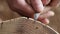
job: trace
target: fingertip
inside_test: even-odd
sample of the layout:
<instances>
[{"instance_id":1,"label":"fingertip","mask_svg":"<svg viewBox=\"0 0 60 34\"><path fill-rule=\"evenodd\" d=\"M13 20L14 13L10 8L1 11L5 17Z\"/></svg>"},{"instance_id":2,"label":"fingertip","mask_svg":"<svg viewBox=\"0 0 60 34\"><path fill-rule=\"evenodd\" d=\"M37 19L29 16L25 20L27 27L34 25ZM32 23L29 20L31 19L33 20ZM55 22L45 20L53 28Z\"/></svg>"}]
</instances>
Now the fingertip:
<instances>
[{"instance_id":1,"label":"fingertip","mask_svg":"<svg viewBox=\"0 0 60 34\"><path fill-rule=\"evenodd\" d=\"M48 14L50 14L52 16L56 15L55 14L53 11L49 11Z\"/></svg>"},{"instance_id":2,"label":"fingertip","mask_svg":"<svg viewBox=\"0 0 60 34\"><path fill-rule=\"evenodd\" d=\"M49 24L49 20L46 18L38 18L38 22L39 21L45 24Z\"/></svg>"},{"instance_id":3,"label":"fingertip","mask_svg":"<svg viewBox=\"0 0 60 34\"><path fill-rule=\"evenodd\" d=\"M40 21L45 24L49 24L49 20L46 18L40 16L40 18L39 16L37 20Z\"/></svg>"},{"instance_id":4,"label":"fingertip","mask_svg":"<svg viewBox=\"0 0 60 34\"><path fill-rule=\"evenodd\" d=\"M45 24L49 24L49 20L47 18L42 20L40 21Z\"/></svg>"}]
</instances>

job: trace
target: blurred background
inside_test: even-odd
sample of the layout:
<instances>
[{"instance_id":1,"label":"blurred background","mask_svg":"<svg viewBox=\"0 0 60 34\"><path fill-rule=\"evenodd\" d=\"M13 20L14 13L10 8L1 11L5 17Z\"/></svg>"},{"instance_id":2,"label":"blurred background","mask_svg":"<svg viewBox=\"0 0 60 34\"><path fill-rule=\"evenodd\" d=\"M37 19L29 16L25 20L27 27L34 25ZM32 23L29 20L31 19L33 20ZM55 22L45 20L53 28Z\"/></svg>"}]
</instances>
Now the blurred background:
<instances>
[{"instance_id":1,"label":"blurred background","mask_svg":"<svg viewBox=\"0 0 60 34\"><path fill-rule=\"evenodd\" d=\"M6 0L0 0L0 19L5 20L7 20L15 18L20 17L18 14L10 9L9 8L7 4ZM55 16L51 17L50 20L50 24L47 24L52 27L60 33L60 7L53 9L54 13L55 11Z\"/></svg>"},{"instance_id":2,"label":"blurred background","mask_svg":"<svg viewBox=\"0 0 60 34\"><path fill-rule=\"evenodd\" d=\"M0 0L0 19L5 20L13 19L14 18L19 17L19 15L13 11L9 9L8 5L6 0Z\"/></svg>"}]
</instances>

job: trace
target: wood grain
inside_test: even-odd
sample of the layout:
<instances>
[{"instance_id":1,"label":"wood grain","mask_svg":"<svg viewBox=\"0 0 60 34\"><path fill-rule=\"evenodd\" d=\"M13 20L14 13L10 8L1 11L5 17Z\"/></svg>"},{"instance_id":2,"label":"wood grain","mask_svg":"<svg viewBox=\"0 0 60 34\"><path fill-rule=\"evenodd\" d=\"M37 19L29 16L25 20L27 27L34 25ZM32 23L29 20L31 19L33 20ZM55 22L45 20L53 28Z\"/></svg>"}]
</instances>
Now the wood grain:
<instances>
[{"instance_id":1,"label":"wood grain","mask_svg":"<svg viewBox=\"0 0 60 34\"><path fill-rule=\"evenodd\" d=\"M40 22L32 20L33 19L28 19L21 17L20 18L10 19L12 20L3 21L3 25L1 29L0 27L0 34L57 34L57 33L53 31Z\"/></svg>"}]
</instances>

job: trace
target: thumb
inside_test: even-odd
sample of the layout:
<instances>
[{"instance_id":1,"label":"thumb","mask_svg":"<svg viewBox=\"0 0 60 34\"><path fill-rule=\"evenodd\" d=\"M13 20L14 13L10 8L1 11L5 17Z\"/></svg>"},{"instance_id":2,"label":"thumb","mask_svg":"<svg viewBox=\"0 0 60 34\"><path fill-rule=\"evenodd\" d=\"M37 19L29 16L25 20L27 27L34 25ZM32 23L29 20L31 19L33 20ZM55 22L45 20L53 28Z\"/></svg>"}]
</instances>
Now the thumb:
<instances>
[{"instance_id":1,"label":"thumb","mask_svg":"<svg viewBox=\"0 0 60 34\"><path fill-rule=\"evenodd\" d=\"M43 4L41 0L31 0L31 2L33 9L37 12L41 13L44 9Z\"/></svg>"}]
</instances>

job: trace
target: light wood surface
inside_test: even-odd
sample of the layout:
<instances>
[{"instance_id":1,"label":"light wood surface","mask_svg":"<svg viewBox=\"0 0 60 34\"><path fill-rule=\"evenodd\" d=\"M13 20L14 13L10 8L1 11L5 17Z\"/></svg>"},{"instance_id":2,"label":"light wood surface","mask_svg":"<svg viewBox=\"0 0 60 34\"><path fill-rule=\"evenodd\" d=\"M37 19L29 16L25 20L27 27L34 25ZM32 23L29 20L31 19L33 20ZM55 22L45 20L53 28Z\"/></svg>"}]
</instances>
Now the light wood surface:
<instances>
[{"instance_id":1,"label":"light wood surface","mask_svg":"<svg viewBox=\"0 0 60 34\"><path fill-rule=\"evenodd\" d=\"M42 23L37 21L35 21L31 19L27 19L24 17L18 17L20 18L10 19L12 20L3 21L2 27L1 25L0 28L0 34L60 34L58 33L57 33L50 29Z\"/></svg>"}]
</instances>

